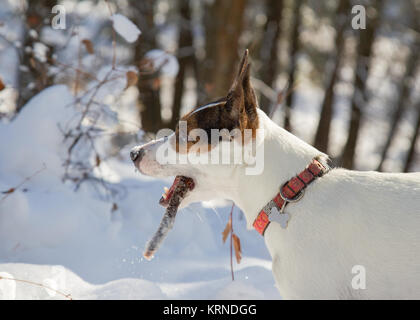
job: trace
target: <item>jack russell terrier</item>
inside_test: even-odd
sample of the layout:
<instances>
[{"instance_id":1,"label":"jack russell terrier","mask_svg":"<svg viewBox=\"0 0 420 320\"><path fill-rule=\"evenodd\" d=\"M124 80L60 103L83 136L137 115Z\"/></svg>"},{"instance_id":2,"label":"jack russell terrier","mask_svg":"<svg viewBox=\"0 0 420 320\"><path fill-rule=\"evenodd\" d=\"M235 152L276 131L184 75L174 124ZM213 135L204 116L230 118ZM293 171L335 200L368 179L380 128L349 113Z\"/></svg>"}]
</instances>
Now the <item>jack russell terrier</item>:
<instances>
[{"instance_id":1,"label":"jack russell terrier","mask_svg":"<svg viewBox=\"0 0 420 320\"><path fill-rule=\"evenodd\" d=\"M232 200L245 214L248 228L255 228L264 239L272 258L272 269L276 283L282 297L289 299L420 299L420 174L364 172L352 171L339 168L329 169L328 156L276 125L258 106L250 80L250 68L247 49L239 66L239 71L226 97L195 109L183 117L175 132L131 150L130 156L135 166L141 173L156 177L176 176L174 183L162 196L161 204L168 207L174 207L162 221L161 225L145 256L150 258L167 231L172 226L178 204L185 208L189 203L222 198ZM236 157L232 150L238 145L244 148L235 155L259 154L263 160L263 168L249 173L250 161L229 161ZM203 157L216 154L217 160L222 146L228 147L228 156L222 161L205 162L194 160L192 155ZM172 161L163 161L164 152L174 154ZM202 133L212 135L211 143L203 138ZM213 131L225 132L213 140Z\"/></svg>"}]
</instances>

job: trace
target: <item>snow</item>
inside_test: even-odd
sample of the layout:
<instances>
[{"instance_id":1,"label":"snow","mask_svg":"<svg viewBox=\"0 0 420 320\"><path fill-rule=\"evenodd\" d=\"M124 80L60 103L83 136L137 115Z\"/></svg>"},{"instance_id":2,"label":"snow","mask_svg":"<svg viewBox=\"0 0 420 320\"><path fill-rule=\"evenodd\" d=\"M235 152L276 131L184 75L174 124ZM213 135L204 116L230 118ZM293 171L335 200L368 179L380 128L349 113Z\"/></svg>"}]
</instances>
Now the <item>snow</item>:
<instances>
[{"instance_id":1,"label":"snow","mask_svg":"<svg viewBox=\"0 0 420 320\"><path fill-rule=\"evenodd\" d=\"M8 125L0 126L0 144L7 147L7 152L3 152L0 162L0 172L12 172L24 176L28 176L41 167L43 163L47 163L48 171L53 175L59 176L62 171L60 157L56 154L58 150L62 150L62 135L58 127L58 123L63 123L72 116L70 105L74 98L63 84L58 86L50 87L34 97L22 111L17 120L12 122Z\"/></svg>"},{"instance_id":2,"label":"snow","mask_svg":"<svg viewBox=\"0 0 420 320\"><path fill-rule=\"evenodd\" d=\"M246 231L246 223L238 209L234 213L234 228L240 239L244 250L242 263L235 266L235 282L231 281L229 246L223 243L221 234L228 219L230 204L219 207L195 204L179 212L173 229L153 260L149 262L141 257L145 245L157 228L164 212L158 203L163 187L170 185L171 179L161 180L136 174L128 155L132 144L122 148L118 155L102 162L96 173L101 173L112 188L119 191L113 200L118 206L117 210L111 210L113 204L98 191L95 182L84 182L76 192L74 182L62 181L64 169L63 163L67 155L68 141L64 141L62 131L79 119L80 113L73 105L74 97L65 85L56 85L44 90L28 102L16 119L7 124L0 122L0 144L3 150L0 159L0 192L24 183L11 194L0 194L0 276L40 283L77 299L280 299L271 271L271 260L262 238L254 231ZM36 285L0 278L0 299L67 299L62 295ZM109 140L103 138L101 149L105 149ZM81 141L81 149L86 148ZM99 96L105 97L105 92Z\"/></svg>"},{"instance_id":3,"label":"snow","mask_svg":"<svg viewBox=\"0 0 420 320\"><path fill-rule=\"evenodd\" d=\"M70 295L74 299L280 299L281 295L275 287L271 269L271 260L262 237L255 232L247 230L244 218L237 208L234 213L234 228L241 240L244 255L241 264L234 263L235 281L231 281L229 245L223 244L221 234L227 222L231 204L223 200L191 205L178 213L174 227L151 262L141 258L145 245L155 232L164 213L158 202L164 186L170 186L172 179L154 179L135 172L128 155L136 135L140 141L144 133L139 128L137 100L138 92L134 86L126 89L125 66L118 66L119 78L104 85L94 94L97 81L88 82L79 94L83 106L94 96L95 103L89 115L100 117L97 124L105 133L98 138L97 151L101 154L110 154L113 129L117 128L132 134L132 141L108 159L103 159L93 173L104 180L117 193L112 197L105 195L96 182L86 181L76 192L74 182L62 180L69 142L64 140L63 133L80 119L81 110L74 107L74 96L65 85L57 85L46 89L31 99L14 120L0 122L0 145L2 149L0 160L0 278L0 299L67 299L55 291L12 279L32 281ZM66 46L66 50L56 52L59 61L74 67L81 39L95 39L95 52L111 52L109 38L99 39L104 21L108 21L108 7L102 3L64 1L66 9L90 16L80 25L78 36L44 27L40 34L40 41L57 46ZM356 167L362 169L374 169L379 160L378 156L389 126L384 101L378 98L366 106L366 119L369 124L362 127ZM8 87L0 93L0 112L11 112L17 85L18 59L18 52L8 41L20 47L22 26L18 18L8 21L8 28L0 27L0 76ZM320 107L324 92L309 82L302 81L297 88L292 116L292 125L297 136L311 143L318 123ZM175 28L167 27L159 36L160 48L147 52L146 56L163 77L161 95L162 104L168 111L173 93L165 88L166 80L171 85L179 70L179 62L173 53ZM331 154L338 157L346 140L351 104L353 72L351 66L342 69L343 80L337 87L337 103L332 121ZM407 150L414 117L412 112L401 121L398 137L391 147L385 168L398 171ZM376 88L377 96L387 101L395 95L395 85L384 79L387 69L376 61L370 87ZM111 17L116 32L128 42L136 41L141 32L130 20L118 13ZM91 72L101 81L110 73L111 66L91 55L82 58L82 67ZM195 82L188 77L182 114L194 106ZM86 141L81 141L75 150L77 158L87 162L94 162L94 154ZM46 48L40 43L33 48L38 59L45 60ZM401 48L394 45L388 50L389 43L382 40L386 55L400 53ZM284 108L279 108L273 118L281 124ZM308 61L301 59L301 71L310 72ZM401 74L401 64L394 64L393 74ZM20 185L12 194L1 193ZM114 201L118 208L112 210Z\"/></svg>"},{"instance_id":4,"label":"snow","mask_svg":"<svg viewBox=\"0 0 420 320\"><path fill-rule=\"evenodd\" d=\"M132 43L136 41L141 32L136 25L123 15L119 14L114 14L110 17L113 23L113 27L116 32L127 41L127 42Z\"/></svg>"},{"instance_id":5,"label":"snow","mask_svg":"<svg viewBox=\"0 0 420 320\"><path fill-rule=\"evenodd\" d=\"M111 281L102 285L89 284L71 271L63 267L59 266L19 264L3 264L2 269L7 271L0 272L0 277L7 278L0 281L0 299L70 299L65 296L69 294L72 299L159 299L166 298L159 286L150 281L138 279L122 279L115 281ZM41 287L23 282L10 280L11 279L27 279L30 274L32 278L45 279L39 283L46 287Z\"/></svg>"}]
</instances>

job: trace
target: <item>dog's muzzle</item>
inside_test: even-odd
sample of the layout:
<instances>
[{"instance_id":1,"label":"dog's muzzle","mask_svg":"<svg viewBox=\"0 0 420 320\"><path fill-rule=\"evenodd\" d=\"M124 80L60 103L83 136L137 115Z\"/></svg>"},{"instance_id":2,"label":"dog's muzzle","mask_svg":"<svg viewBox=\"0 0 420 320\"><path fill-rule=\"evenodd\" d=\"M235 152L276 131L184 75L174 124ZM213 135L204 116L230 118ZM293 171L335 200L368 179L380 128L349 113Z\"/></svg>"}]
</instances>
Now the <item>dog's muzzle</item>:
<instances>
[{"instance_id":1,"label":"dog's muzzle","mask_svg":"<svg viewBox=\"0 0 420 320\"><path fill-rule=\"evenodd\" d=\"M136 163L140 162L143 157L145 153L144 148L138 147L134 147L130 152L130 157L133 162Z\"/></svg>"}]
</instances>

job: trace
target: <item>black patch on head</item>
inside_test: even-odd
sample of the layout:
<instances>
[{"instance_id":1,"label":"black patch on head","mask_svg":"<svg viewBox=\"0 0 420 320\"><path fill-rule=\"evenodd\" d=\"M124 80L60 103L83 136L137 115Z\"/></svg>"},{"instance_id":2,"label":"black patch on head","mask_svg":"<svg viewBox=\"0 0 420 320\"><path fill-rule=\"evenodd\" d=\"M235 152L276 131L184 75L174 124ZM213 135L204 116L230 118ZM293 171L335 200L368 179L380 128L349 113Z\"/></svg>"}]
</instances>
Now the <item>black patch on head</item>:
<instances>
[{"instance_id":1,"label":"black patch on head","mask_svg":"<svg viewBox=\"0 0 420 320\"><path fill-rule=\"evenodd\" d=\"M208 104L208 108L204 107L207 105L197 107L181 119L187 122L187 128L188 132L193 129L198 128L205 130L208 136L211 137L211 129L226 129L230 131L237 128L242 129L255 129L258 127L257 104L256 97L250 81L250 64L248 61L248 50L246 50L240 63L238 72L227 96ZM210 105L215 103L215 107Z\"/></svg>"},{"instance_id":2,"label":"black patch on head","mask_svg":"<svg viewBox=\"0 0 420 320\"><path fill-rule=\"evenodd\" d=\"M227 105L226 98L215 101L214 103L220 102L222 104L212 107L206 108L197 112L194 116L195 116L196 127L205 130L209 138L211 135L211 129L227 129L230 131L234 129L239 127L239 119L232 116Z\"/></svg>"}]
</instances>

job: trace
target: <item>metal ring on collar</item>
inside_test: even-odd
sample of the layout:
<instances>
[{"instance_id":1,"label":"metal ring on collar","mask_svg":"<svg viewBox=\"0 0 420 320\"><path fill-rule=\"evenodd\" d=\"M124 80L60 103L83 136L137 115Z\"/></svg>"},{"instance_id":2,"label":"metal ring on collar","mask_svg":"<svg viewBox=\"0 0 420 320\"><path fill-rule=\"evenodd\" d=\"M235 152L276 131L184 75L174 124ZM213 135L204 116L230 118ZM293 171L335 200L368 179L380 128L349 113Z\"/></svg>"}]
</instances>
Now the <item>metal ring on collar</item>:
<instances>
[{"instance_id":1,"label":"metal ring on collar","mask_svg":"<svg viewBox=\"0 0 420 320\"><path fill-rule=\"evenodd\" d=\"M292 203L297 202L303 197L305 190L306 189L302 189L295 197L296 198L288 198L288 197L284 195L282 190L284 187L288 182L287 182L280 187L280 191L279 193L281 197L285 202L289 202Z\"/></svg>"}]
</instances>

